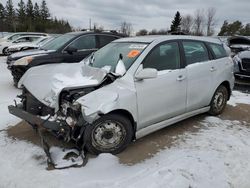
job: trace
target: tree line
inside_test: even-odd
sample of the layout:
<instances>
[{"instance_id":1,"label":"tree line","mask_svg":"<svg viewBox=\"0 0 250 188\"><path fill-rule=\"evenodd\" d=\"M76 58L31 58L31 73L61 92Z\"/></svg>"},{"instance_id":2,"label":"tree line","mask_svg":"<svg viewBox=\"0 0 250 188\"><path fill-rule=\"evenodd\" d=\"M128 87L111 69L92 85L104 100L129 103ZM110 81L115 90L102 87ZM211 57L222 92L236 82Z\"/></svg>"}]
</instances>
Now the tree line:
<instances>
[{"instance_id":1,"label":"tree line","mask_svg":"<svg viewBox=\"0 0 250 188\"><path fill-rule=\"evenodd\" d=\"M201 36L211 36L215 34L215 29L217 22L216 13L216 9L212 7L211 7L206 10L202 9L197 9L194 13L193 15L189 14L181 16L180 12L178 11L177 11L170 27L170 29L164 29L158 30L154 29L151 31L144 29L139 30L136 34L137 36L144 35L149 35L168 34L172 33L177 34L183 34ZM218 34L220 36L224 36L241 35L250 36L250 22L245 25L243 25L240 21L236 21L231 23L225 20Z\"/></svg>"},{"instance_id":2,"label":"tree line","mask_svg":"<svg viewBox=\"0 0 250 188\"><path fill-rule=\"evenodd\" d=\"M45 0L42 1L40 5L37 2L33 3L32 0L28 0L26 4L23 0L20 0L16 9L14 6L12 0L7 0L5 7L1 2L0 5L0 31L15 32L39 32L56 33L60 33L71 32L72 28L67 20L61 19L57 19L56 17L52 18L50 11Z\"/></svg>"}]
</instances>

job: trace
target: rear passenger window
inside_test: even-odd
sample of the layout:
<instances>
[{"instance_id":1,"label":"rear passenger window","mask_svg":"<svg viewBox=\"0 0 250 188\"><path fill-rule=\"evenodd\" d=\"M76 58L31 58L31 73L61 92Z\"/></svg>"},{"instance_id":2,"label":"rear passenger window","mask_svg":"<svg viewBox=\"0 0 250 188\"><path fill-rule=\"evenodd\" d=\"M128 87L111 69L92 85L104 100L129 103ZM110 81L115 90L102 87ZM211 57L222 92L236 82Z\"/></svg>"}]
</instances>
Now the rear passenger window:
<instances>
[{"instance_id":1,"label":"rear passenger window","mask_svg":"<svg viewBox=\"0 0 250 188\"><path fill-rule=\"evenodd\" d=\"M193 42L185 41L187 42L183 42L183 44L185 55L187 65L188 65L200 62L208 61L209 59L208 53L207 49L203 43L201 42L191 41Z\"/></svg>"},{"instance_id":2,"label":"rear passenger window","mask_svg":"<svg viewBox=\"0 0 250 188\"><path fill-rule=\"evenodd\" d=\"M153 49L150 53L146 58L143 63L143 68L154 68L158 70L158 71L165 70L171 70L180 68L180 62L179 47L177 42L173 42L169 43L160 45Z\"/></svg>"},{"instance_id":3,"label":"rear passenger window","mask_svg":"<svg viewBox=\"0 0 250 188\"><path fill-rule=\"evenodd\" d=\"M70 47L73 47L77 49L77 50L81 50L94 49L96 48L96 43L95 36L93 35L85 35L87 36L82 36L77 39L72 43L71 42Z\"/></svg>"},{"instance_id":4,"label":"rear passenger window","mask_svg":"<svg viewBox=\"0 0 250 188\"><path fill-rule=\"evenodd\" d=\"M100 48L106 45L114 40L118 39L116 38L118 37L111 36L99 35Z\"/></svg>"},{"instance_id":5,"label":"rear passenger window","mask_svg":"<svg viewBox=\"0 0 250 188\"><path fill-rule=\"evenodd\" d=\"M209 43L208 45L210 46L216 58L217 59L222 58L227 56L227 54L223 46L222 45Z\"/></svg>"}]
</instances>

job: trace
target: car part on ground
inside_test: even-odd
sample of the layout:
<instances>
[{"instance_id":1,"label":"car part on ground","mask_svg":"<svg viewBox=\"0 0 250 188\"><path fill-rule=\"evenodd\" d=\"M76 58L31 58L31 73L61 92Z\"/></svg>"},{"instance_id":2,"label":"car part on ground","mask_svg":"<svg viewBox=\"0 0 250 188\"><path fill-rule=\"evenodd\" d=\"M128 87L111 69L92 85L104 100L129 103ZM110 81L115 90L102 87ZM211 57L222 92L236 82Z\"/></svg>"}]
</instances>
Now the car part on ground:
<instances>
[{"instance_id":1,"label":"car part on ground","mask_svg":"<svg viewBox=\"0 0 250 188\"><path fill-rule=\"evenodd\" d=\"M29 69L20 80L19 86L23 86L23 94L19 96L21 103L15 106L9 106L10 113L23 119L35 126L46 120L42 126L50 130L56 137L68 142L73 140L78 145L84 143L84 147L89 151L96 154L103 152L117 153L122 151L130 142L143 136L177 122L201 113L209 112L214 115L222 113L234 85L233 66L232 59L227 54L219 40L210 38L187 36L149 36L145 37L124 38L110 43L79 63L69 64L45 65Z\"/></svg>"},{"instance_id":2,"label":"car part on ground","mask_svg":"<svg viewBox=\"0 0 250 188\"><path fill-rule=\"evenodd\" d=\"M32 50L28 50L23 52L19 52L8 56L7 61L8 68L11 72L13 76L14 85L16 85L24 73L29 69L33 67L46 64L65 63L70 63L79 62L86 57L100 48L101 48L112 41L122 37L124 37L124 35L118 33L112 32L99 32L87 31L85 32L75 32L69 33L62 35L51 41L47 43L38 49ZM29 61L24 61L28 58L32 60ZM21 64L20 62L21 58L23 60Z\"/></svg>"}]
</instances>

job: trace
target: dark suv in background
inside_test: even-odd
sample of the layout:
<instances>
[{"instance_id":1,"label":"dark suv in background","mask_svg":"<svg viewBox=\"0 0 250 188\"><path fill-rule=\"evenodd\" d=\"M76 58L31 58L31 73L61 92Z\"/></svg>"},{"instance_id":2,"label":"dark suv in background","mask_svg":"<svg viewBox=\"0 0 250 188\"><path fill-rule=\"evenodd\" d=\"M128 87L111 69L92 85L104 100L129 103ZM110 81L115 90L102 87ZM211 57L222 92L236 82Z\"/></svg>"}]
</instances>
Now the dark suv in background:
<instances>
[{"instance_id":1,"label":"dark suv in background","mask_svg":"<svg viewBox=\"0 0 250 188\"><path fill-rule=\"evenodd\" d=\"M233 36L235 37L230 37L228 40L229 47L230 47L232 51L232 55L234 62L235 67L234 70L234 74L236 79L236 83L239 84L249 84L250 82L250 38L249 38L245 36Z\"/></svg>"},{"instance_id":2,"label":"dark suv in background","mask_svg":"<svg viewBox=\"0 0 250 188\"><path fill-rule=\"evenodd\" d=\"M64 34L47 43L39 49L16 53L11 55L7 59L8 68L11 72L13 77L15 87L22 76L29 68L40 65L56 63L71 63L80 61L93 52L104 46L112 41L125 36L116 32L103 32L85 31L80 32L73 32Z\"/></svg>"}]
</instances>

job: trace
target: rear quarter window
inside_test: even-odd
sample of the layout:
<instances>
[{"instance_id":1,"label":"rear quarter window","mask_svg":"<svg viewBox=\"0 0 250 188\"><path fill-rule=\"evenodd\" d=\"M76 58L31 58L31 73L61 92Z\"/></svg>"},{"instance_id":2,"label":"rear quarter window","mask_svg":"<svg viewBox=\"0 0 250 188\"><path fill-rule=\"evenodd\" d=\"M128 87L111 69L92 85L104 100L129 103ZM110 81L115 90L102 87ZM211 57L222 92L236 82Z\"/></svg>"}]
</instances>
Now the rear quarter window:
<instances>
[{"instance_id":1,"label":"rear quarter window","mask_svg":"<svg viewBox=\"0 0 250 188\"><path fill-rule=\"evenodd\" d=\"M208 44L211 49L212 50L214 54L216 59L223 58L227 56L227 55L226 51L222 45L218 44L208 43L210 44Z\"/></svg>"}]
</instances>

